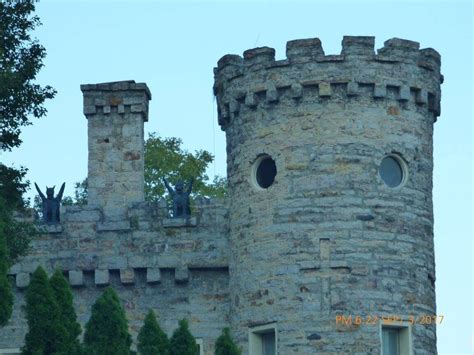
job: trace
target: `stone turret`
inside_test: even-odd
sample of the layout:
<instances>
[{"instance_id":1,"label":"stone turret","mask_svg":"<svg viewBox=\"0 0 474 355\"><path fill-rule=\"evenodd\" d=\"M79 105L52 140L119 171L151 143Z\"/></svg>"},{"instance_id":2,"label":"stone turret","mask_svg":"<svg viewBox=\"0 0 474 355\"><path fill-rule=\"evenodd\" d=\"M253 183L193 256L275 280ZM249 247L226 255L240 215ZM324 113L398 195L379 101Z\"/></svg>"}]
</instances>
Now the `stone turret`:
<instances>
[{"instance_id":1,"label":"stone turret","mask_svg":"<svg viewBox=\"0 0 474 355\"><path fill-rule=\"evenodd\" d=\"M344 37L340 55L325 55L319 38L287 42L287 59L275 61L275 49L264 47L245 51L242 57L228 54L220 59L214 71L219 123L226 134L230 209L230 255L231 325L245 353L259 354L262 347L276 347L279 354L379 353L381 348L398 338L402 353L436 353L436 326L417 323L423 316L436 314L434 281L433 214L432 210L433 124L440 113L440 55L432 49L420 49L417 42L391 38L375 54L373 37ZM399 318L399 322L389 324L381 320L392 315ZM356 324L355 316L362 316L363 324Z\"/></svg>"},{"instance_id":2,"label":"stone turret","mask_svg":"<svg viewBox=\"0 0 474 355\"><path fill-rule=\"evenodd\" d=\"M88 204L102 208L105 219L118 220L126 217L126 211L129 204L144 202L144 124L148 119L148 103L151 98L151 94L146 84L132 81L115 82L80 86L84 96L84 114L88 120L88 146L89 150L88 169Z\"/></svg>"}]
</instances>

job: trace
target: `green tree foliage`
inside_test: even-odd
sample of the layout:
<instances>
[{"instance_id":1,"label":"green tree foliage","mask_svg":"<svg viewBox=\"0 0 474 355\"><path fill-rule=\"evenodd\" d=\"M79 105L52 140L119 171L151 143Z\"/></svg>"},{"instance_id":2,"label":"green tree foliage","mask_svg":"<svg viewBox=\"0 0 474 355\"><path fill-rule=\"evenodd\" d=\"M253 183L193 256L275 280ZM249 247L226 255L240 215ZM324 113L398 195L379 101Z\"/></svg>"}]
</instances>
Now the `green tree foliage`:
<instances>
[{"instance_id":1,"label":"green tree foliage","mask_svg":"<svg viewBox=\"0 0 474 355\"><path fill-rule=\"evenodd\" d=\"M1 196L9 205L10 209L20 211L24 210L28 204L23 198L23 194L28 190L29 181L24 181L27 172L27 168L20 168L19 170L12 168L6 166L0 163L0 188Z\"/></svg>"},{"instance_id":2,"label":"green tree foliage","mask_svg":"<svg viewBox=\"0 0 474 355\"><path fill-rule=\"evenodd\" d=\"M67 334L66 330L61 323L60 312L58 305L55 300L46 272L39 266L32 275L30 283L27 289L25 297L26 303L25 309L28 326L28 331L25 337L25 344L22 350L22 354L28 355L45 354L67 354L67 343L66 345Z\"/></svg>"},{"instance_id":3,"label":"green tree foliage","mask_svg":"<svg viewBox=\"0 0 474 355\"><path fill-rule=\"evenodd\" d=\"M0 164L0 234L4 236L6 242L8 254L7 264L9 268L20 256L24 255L28 252L29 242L36 233L36 231L31 223L23 222L15 217L15 213L26 213L28 202L23 199L23 193L27 190L29 182L24 180L27 170L23 168L19 170L13 169Z\"/></svg>"},{"instance_id":4,"label":"green tree foliage","mask_svg":"<svg viewBox=\"0 0 474 355\"><path fill-rule=\"evenodd\" d=\"M75 183L75 188L74 197L67 196L63 198L62 203L62 204L66 206L69 205L78 205L82 206L87 204L88 192L88 183L87 176L83 181ZM38 195L38 202L41 203L41 200ZM38 210L38 207L34 208Z\"/></svg>"},{"instance_id":5,"label":"green tree foliage","mask_svg":"<svg viewBox=\"0 0 474 355\"><path fill-rule=\"evenodd\" d=\"M20 256L25 254L28 250L30 238L37 232L31 224L22 222L14 218L14 212L13 208L20 210L24 209L24 202L22 196L25 186L22 181L24 172L8 168L0 163L0 326L4 326L12 314L13 296L7 274L9 268Z\"/></svg>"},{"instance_id":6,"label":"green tree foliage","mask_svg":"<svg viewBox=\"0 0 474 355\"><path fill-rule=\"evenodd\" d=\"M209 180L206 170L209 164L213 161L214 157L208 151L202 150L190 153L182 148L182 140L178 138L162 138L155 133L151 133L145 143L145 196L148 201L157 201L165 195L165 189L162 179L164 176L173 186L180 180L187 182L194 177L193 192L193 196L202 195L200 196L219 197L224 196L226 188L226 180L221 177L215 177L212 183Z\"/></svg>"},{"instance_id":7,"label":"green tree foliage","mask_svg":"<svg viewBox=\"0 0 474 355\"><path fill-rule=\"evenodd\" d=\"M80 345L78 337L81 333L81 327L77 321L77 317L73 305L73 295L69 284L61 271L57 269L50 279L50 285L56 302L59 308L60 323L64 326L66 333L65 346L69 354L80 354Z\"/></svg>"},{"instance_id":8,"label":"green tree foliage","mask_svg":"<svg viewBox=\"0 0 474 355\"><path fill-rule=\"evenodd\" d=\"M21 144L20 134L23 127L31 124L30 117L39 118L46 114L46 110L43 105L44 101L54 97L56 91L48 86L42 87L33 82L42 65L42 61L46 53L44 48L35 40L30 38L30 32L40 25L39 17L31 15L35 11L34 1L2 0L0 4L0 151L10 151ZM30 238L34 233L32 226L21 222L14 218L14 212L24 210L25 204L22 196L28 185L23 179L26 173L25 169L15 170L0 163L0 238L6 243L8 260L4 259L9 267L17 258L27 252ZM9 309L10 298L3 294L0 298L0 309L5 310ZM5 279L7 270L0 270L0 279ZM2 316L8 315L7 311Z\"/></svg>"},{"instance_id":9,"label":"green tree foliage","mask_svg":"<svg viewBox=\"0 0 474 355\"><path fill-rule=\"evenodd\" d=\"M7 265L7 257L8 259L6 243L4 235L0 232L0 301L0 327L4 326L7 322L11 316L12 312L13 302L13 295L10 283L7 277L8 266ZM0 219L0 230L2 229L2 222Z\"/></svg>"},{"instance_id":10,"label":"green tree foliage","mask_svg":"<svg viewBox=\"0 0 474 355\"><path fill-rule=\"evenodd\" d=\"M32 15L35 9L34 1L5 0L0 2L0 61L0 150L9 150L21 144L20 133L21 127L31 124L30 117L40 118L46 114L46 110L43 105L45 100L53 98L56 92L51 86L42 87L33 82L36 76L43 65L42 61L46 54L45 48L34 39L30 38L30 32L41 24L38 17Z\"/></svg>"},{"instance_id":11,"label":"green tree foliage","mask_svg":"<svg viewBox=\"0 0 474 355\"><path fill-rule=\"evenodd\" d=\"M237 346L234 342L232 338L230 332L230 328L226 327L216 341L215 348L215 355L240 355L241 353L240 349Z\"/></svg>"},{"instance_id":12,"label":"green tree foliage","mask_svg":"<svg viewBox=\"0 0 474 355\"><path fill-rule=\"evenodd\" d=\"M85 327L84 344L87 354L102 355L130 355L130 346L132 342L131 337L128 331L128 324L124 310L116 293L112 288L108 287L96 301L92 307L91 316Z\"/></svg>"},{"instance_id":13,"label":"green tree foliage","mask_svg":"<svg viewBox=\"0 0 474 355\"><path fill-rule=\"evenodd\" d=\"M169 351L169 341L167 336L164 332L160 327L156 319L154 312L150 310L147 315L144 321L144 325L141 328L137 338L138 342L137 348L140 355L168 355Z\"/></svg>"},{"instance_id":14,"label":"green tree foliage","mask_svg":"<svg viewBox=\"0 0 474 355\"><path fill-rule=\"evenodd\" d=\"M198 350L198 346L195 339L192 335L189 329L187 320L184 319L179 322L179 327L174 331L172 336L170 340L170 355L196 355Z\"/></svg>"}]
</instances>

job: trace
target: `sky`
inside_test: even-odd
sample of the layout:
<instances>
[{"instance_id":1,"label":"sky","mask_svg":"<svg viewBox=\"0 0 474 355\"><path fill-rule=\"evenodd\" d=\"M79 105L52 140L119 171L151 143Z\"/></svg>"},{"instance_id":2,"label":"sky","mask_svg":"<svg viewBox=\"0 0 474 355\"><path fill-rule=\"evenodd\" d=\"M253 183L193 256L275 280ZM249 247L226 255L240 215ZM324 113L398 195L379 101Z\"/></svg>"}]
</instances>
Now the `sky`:
<instances>
[{"instance_id":1,"label":"sky","mask_svg":"<svg viewBox=\"0 0 474 355\"><path fill-rule=\"evenodd\" d=\"M473 312L472 153L472 3L468 1L367 1L363 2L323 1L222 1L218 2L186 1L42 1L37 4L37 12L43 24L33 33L47 50L44 66L37 78L38 83L52 85L58 92L56 97L47 103L48 115L22 131L23 144L12 152L0 154L0 160L6 165L25 166L29 169L28 179L42 187L66 183L66 195L72 195L74 184L87 176L87 122L82 113L82 94L79 88L80 84L125 80L147 83L152 93L149 121L145 126L146 132L157 132L163 136L181 137L188 151L206 149L216 156L208 172L211 177L216 174L225 176L225 136L218 126L215 101L212 93L213 68L224 54L240 54L247 49L262 46L275 47L277 59L284 59L286 41L319 36L326 54L339 54L343 35L363 35L376 36L376 48L381 48L385 40L395 37L419 41L422 48L432 47L442 55L442 72L445 78L442 88L442 113L435 125L434 142L434 201L437 307L444 320L437 328L439 354L474 354Z\"/></svg>"}]
</instances>

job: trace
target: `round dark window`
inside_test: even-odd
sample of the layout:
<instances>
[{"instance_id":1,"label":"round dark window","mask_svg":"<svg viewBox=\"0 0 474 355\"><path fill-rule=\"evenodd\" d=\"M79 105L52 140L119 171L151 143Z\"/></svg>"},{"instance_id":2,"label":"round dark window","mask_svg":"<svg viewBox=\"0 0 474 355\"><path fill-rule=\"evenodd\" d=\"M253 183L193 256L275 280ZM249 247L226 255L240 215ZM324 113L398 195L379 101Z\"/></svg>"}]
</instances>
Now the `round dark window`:
<instances>
[{"instance_id":1,"label":"round dark window","mask_svg":"<svg viewBox=\"0 0 474 355\"><path fill-rule=\"evenodd\" d=\"M258 186L265 189L271 186L274 182L277 171L276 165L274 160L269 156L263 156L256 161L256 166L254 178Z\"/></svg>"},{"instance_id":2,"label":"round dark window","mask_svg":"<svg viewBox=\"0 0 474 355\"><path fill-rule=\"evenodd\" d=\"M399 157L392 155L388 155L382 159L379 169L379 173L382 179L388 187L394 188L400 186L404 181L406 177L405 173L406 169L403 162Z\"/></svg>"}]
</instances>

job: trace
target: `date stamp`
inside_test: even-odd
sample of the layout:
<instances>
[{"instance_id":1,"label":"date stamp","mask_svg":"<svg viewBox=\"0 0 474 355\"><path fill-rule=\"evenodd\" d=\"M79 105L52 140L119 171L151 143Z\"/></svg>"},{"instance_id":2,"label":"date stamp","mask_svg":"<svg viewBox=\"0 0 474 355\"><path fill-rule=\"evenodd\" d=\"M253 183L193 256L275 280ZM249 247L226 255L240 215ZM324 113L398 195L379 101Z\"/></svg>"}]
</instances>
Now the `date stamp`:
<instances>
[{"instance_id":1,"label":"date stamp","mask_svg":"<svg viewBox=\"0 0 474 355\"><path fill-rule=\"evenodd\" d=\"M406 316L396 315L353 315L349 314L347 315L336 315L335 319L336 325L348 326L359 325L377 325L381 323L384 325L410 324L412 325L419 324L421 325L442 324L444 319L444 315L430 315L426 314L420 315L410 315Z\"/></svg>"}]
</instances>

